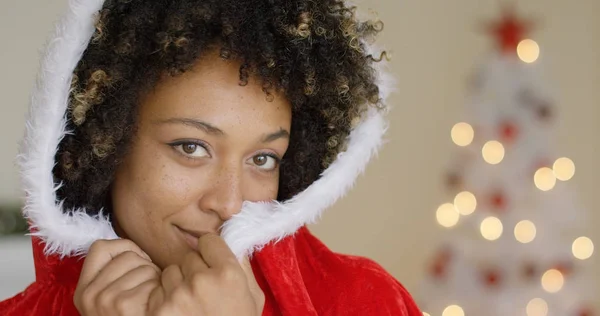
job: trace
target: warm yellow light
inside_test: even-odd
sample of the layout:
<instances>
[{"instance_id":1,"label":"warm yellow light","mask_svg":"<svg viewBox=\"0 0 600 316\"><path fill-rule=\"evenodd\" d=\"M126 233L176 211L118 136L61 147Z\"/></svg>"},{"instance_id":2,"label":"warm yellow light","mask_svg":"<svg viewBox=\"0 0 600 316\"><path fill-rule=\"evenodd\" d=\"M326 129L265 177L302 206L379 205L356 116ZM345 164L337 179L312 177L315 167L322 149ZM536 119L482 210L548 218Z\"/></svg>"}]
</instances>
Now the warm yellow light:
<instances>
[{"instance_id":1,"label":"warm yellow light","mask_svg":"<svg viewBox=\"0 0 600 316\"><path fill-rule=\"evenodd\" d=\"M555 269L550 269L543 274L541 282L543 287L546 291L551 293L555 293L561 290L564 284L564 277L561 272Z\"/></svg>"},{"instance_id":2,"label":"warm yellow light","mask_svg":"<svg viewBox=\"0 0 600 316\"><path fill-rule=\"evenodd\" d=\"M573 254L577 259L584 260L588 259L593 255L594 249L594 245L591 239L587 237L579 237L573 242L572 246L572 250Z\"/></svg>"},{"instance_id":3,"label":"warm yellow light","mask_svg":"<svg viewBox=\"0 0 600 316\"><path fill-rule=\"evenodd\" d=\"M425 316L431 316L431 315L425 312L423 312L422 315Z\"/></svg>"},{"instance_id":4,"label":"warm yellow light","mask_svg":"<svg viewBox=\"0 0 600 316\"><path fill-rule=\"evenodd\" d=\"M471 144L474 138L474 130L470 124L463 122L461 122L454 125L451 131L451 138L455 144L462 147L467 146Z\"/></svg>"},{"instance_id":5,"label":"warm yellow light","mask_svg":"<svg viewBox=\"0 0 600 316\"><path fill-rule=\"evenodd\" d=\"M449 228L455 226L458 222L460 215L452 203L444 203L437 208L436 216L438 223L444 227Z\"/></svg>"},{"instance_id":6,"label":"warm yellow light","mask_svg":"<svg viewBox=\"0 0 600 316\"><path fill-rule=\"evenodd\" d=\"M553 171L555 176L558 180L565 181L570 180L574 176L575 170L575 166L572 160L566 157L563 157L556 160L553 165Z\"/></svg>"},{"instance_id":7,"label":"warm yellow light","mask_svg":"<svg viewBox=\"0 0 600 316\"><path fill-rule=\"evenodd\" d=\"M520 59L527 63L532 63L536 61L539 57L540 53L540 49L538 44L534 40L530 39L524 39L518 44L517 49L517 53Z\"/></svg>"},{"instance_id":8,"label":"warm yellow light","mask_svg":"<svg viewBox=\"0 0 600 316\"><path fill-rule=\"evenodd\" d=\"M454 200L454 204L459 213L463 215L468 215L472 214L475 210L477 205L476 197L472 192L464 191L457 194Z\"/></svg>"},{"instance_id":9,"label":"warm yellow light","mask_svg":"<svg viewBox=\"0 0 600 316\"><path fill-rule=\"evenodd\" d=\"M534 178L534 182L537 188L543 191L548 191L555 187L556 182L556 178L553 170L547 167L542 167L535 172Z\"/></svg>"},{"instance_id":10,"label":"warm yellow light","mask_svg":"<svg viewBox=\"0 0 600 316\"><path fill-rule=\"evenodd\" d=\"M486 239L491 241L496 240L501 237L503 231L503 227L502 223L498 218L494 217L488 217L481 222L480 229L482 236Z\"/></svg>"},{"instance_id":11,"label":"warm yellow light","mask_svg":"<svg viewBox=\"0 0 600 316\"><path fill-rule=\"evenodd\" d=\"M515 237L519 242L524 243L528 243L534 240L536 235L536 228L533 222L532 222L528 220L523 220L518 223L515 227L514 231Z\"/></svg>"},{"instance_id":12,"label":"warm yellow light","mask_svg":"<svg viewBox=\"0 0 600 316\"><path fill-rule=\"evenodd\" d=\"M443 310L442 316L463 316L465 315L463 310L460 306L456 305L450 305Z\"/></svg>"},{"instance_id":13,"label":"warm yellow light","mask_svg":"<svg viewBox=\"0 0 600 316\"><path fill-rule=\"evenodd\" d=\"M500 163L503 159L505 154L504 146L500 142L496 141L489 141L484 144L482 150L482 154L485 161L490 164L496 164Z\"/></svg>"},{"instance_id":14,"label":"warm yellow light","mask_svg":"<svg viewBox=\"0 0 600 316\"><path fill-rule=\"evenodd\" d=\"M533 298L528 304L526 308L527 316L546 316L548 312L548 304L543 299L539 298Z\"/></svg>"}]
</instances>

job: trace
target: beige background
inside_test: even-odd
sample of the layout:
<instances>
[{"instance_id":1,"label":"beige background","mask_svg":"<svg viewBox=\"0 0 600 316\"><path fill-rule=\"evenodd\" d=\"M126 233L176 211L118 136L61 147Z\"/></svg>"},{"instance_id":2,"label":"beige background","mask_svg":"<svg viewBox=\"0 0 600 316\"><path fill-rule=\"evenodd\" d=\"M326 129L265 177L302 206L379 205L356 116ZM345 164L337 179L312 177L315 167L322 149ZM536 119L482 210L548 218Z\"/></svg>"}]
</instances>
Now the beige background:
<instances>
[{"instance_id":1,"label":"beige background","mask_svg":"<svg viewBox=\"0 0 600 316\"><path fill-rule=\"evenodd\" d=\"M359 2L363 9L373 8L387 25L380 42L394 53L393 69L399 80L399 90L393 97L394 110L391 115L392 126L388 136L390 140L377 161L372 164L350 195L325 214L321 223L311 228L334 250L368 256L378 261L412 291L416 290L424 272L424 262L443 232L435 222L435 209L443 200L442 172L450 148L449 129L456 121L465 96L464 78L472 69L474 61L479 61L490 47L489 37L482 35L477 27L480 20L498 17L498 9L496 0L373 0ZM572 184L576 186L593 219L585 234L590 235L600 248L600 234L595 227L600 224L598 189L600 150L600 67L599 63L600 43L600 0L531 0L519 3L522 12L540 17L543 24L533 35L540 45L560 104L560 126L555 145L576 162L577 172ZM3 98L0 114L0 200L19 198L18 174L12 164L22 132L28 95L38 64L38 53L55 20L66 4L66 0L5 0L0 2L0 92ZM593 261L595 278L600 284L598 252Z\"/></svg>"}]
</instances>

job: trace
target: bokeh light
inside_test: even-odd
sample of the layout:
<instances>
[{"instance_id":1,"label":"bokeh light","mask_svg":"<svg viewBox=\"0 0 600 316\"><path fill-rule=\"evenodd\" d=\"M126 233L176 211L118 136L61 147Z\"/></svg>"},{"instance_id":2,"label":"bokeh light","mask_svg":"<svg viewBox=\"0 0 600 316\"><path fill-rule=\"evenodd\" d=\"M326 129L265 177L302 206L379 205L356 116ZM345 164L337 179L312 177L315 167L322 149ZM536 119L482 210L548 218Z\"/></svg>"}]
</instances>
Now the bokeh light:
<instances>
[{"instance_id":1,"label":"bokeh light","mask_svg":"<svg viewBox=\"0 0 600 316\"><path fill-rule=\"evenodd\" d=\"M552 189L556 184L556 178L553 170L547 167L542 167L535 172L534 178L534 182L537 188L543 191L548 191Z\"/></svg>"},{"instance_id":2,"label":"bokeh light","mask_svg":"<svg viewBox=\"0 0 600 316\"><path fill-rule=\"evenodd\" d=\"M494 217L488 217L481 222L480 229L482 236L486 239L491 241L496 240L501 237L503 231L503 227L502 223L498 218Z\"/></svg>"},{"instance_id":3,"label":"bokeh light","mask_svg":"<svg viewBox=\"0 0 600 316\"><path fill-rule=\"evenodd\" d=\"M559 271L555 269L550 269L543 274L541 282L543 287L546 291L551 293L555 293L561 290L564 284L564 278L563 274Z\"/></svg>"},{"instance_id":4,"label":"bokeh light","mask_svg":"<svg viewBox=\"0 0 600 316\"><path fill-rule=\"evenodd\" d=\"M575 172L575 167L574 162L570 159L566 157L563 157L556 160L553 165L553 171L557 179L563 181L568 181L574 176Z\"/></svg>"},{"instance_id":5,"label":"bokeh light","mask_svg":"<svg viewBox=\"0 0 600 316\"><path fill-rule=\"evenodd\" d=\"M474 131L473 127L469 124L464 122L456 123L451 130L451 137L454 143L459 146L463 147L467 146L471 144L474 138Z\"/></svg>"},{"instance_id":6,"label":"bokeh light","mask_svg":"<svg viewBox=\"0 0 600 316\"><path fill-rule=\"evenodd\" d=\"M514 231L515 237L519 242L524 243L528 243L534 240L536 235L536 227L533 222L532 222L528 220L523 220L516 224Z\"/></svg>"},{"instance_id":7,"label":"bokeh light","mask_svg":"<svg viewBox=\"0 0 600 316\"><path fill-rule=\"evenodd\" d=\"M437 208L436 217L439 224L444 227L449 228L454 226L458 223L460 215L455 207L452 203L444 203Z\"/></svg>"},{"instance_id":8,"label":"bokeh light","mask_svg":"<svg viewBox=\"0 0 600 316\"><path fill-rule=\"evenodd\" d=\"M477 205L476 197L472 192L464 191L457 194L454 200L454 204L456 208L461 215L468 215L472 214L475 210Z\"/></svg>"},{"instance_id":9,"label":"bokeh light","mask_svg":"<svg viewBox=\"0 0 600 316\"><path fill-rule=\"evenodd\" d=\"M534 298L528 303L526 308L527 316L546 316L548 313L548 305L546 301L540 298Z\"/></svg>"},{"instance_id":10,"label":"bokeh light","mask_svg":"<svg viewBox=\"0 0 600 316\"><path fill-rule=\"evenodd\" d=\"M456 305L450 305L443 310L442 316L463 316L465 315L464 311L460 306Z\"/></svg>"},{"instance_id":11,"label":"bokeh light","mask_svg":"<svg viewBox=\"0 0 600 316\"><path fill-rule=\"evenodd\" d=\"M594 249L594 245L591 239L587 237L583 236L578 238L573 242L572 246L572 250L573 254L577 259L584 260L589 259L593 255Z\"/></svg>"},{"instance_id":12,"label":"bokeh light","mask_svg":"<svg viewBox=\"0 0 600 316\"><path fill-rule=\"evenodd\" d=\"M501 162L504 158L505 152L504 146L500 142L492 140L485 143L482 149L482 155L485 161L490 164L497 164Z\"/></svg>"},{"instance_id":13,"label":"bokeh light","mask_svg":"<svg viewBox=\"0 0 600 316\"><path fill-rule=\"evenodd\" d=\"M518 43L517 50L517 54L519 58L523 61L527 63L532 63L536 61L539 57L540 53L540 48L536 41L529 39L525 39Z\"/></svg>"}]
</instances>

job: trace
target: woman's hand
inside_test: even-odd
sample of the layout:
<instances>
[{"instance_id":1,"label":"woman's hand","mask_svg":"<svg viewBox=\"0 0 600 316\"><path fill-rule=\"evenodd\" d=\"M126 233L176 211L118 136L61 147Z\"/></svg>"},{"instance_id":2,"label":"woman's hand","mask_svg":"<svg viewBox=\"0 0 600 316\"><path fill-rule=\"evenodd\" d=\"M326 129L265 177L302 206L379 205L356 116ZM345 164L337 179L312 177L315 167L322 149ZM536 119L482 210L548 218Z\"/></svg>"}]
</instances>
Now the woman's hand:
<instances>
[{"instance_id":1,"label":"woman's hand","mask_svg":"<svg viewBox=\"0 0 600 316\"><path fill-rule=\"evenodd\" d=\"M133 241L122 239L124 240L101 240L94 243L86 257L74 297L74 303L81 316L93 316L116 315L120 316L131 315L144 315L147 310L147 306L150 293L160 285L160 279L161 271L141 249Z\"/></svg>"},{"instance_id":2,"label":"woman's hand","mask_svg":"<svg viewBox=\"0 0 600 316\"><path fill-rule=\"evenodd\" d=\"M172 265L163 270L161 277L162 286L153 290L148 303L149 315L156 316L176 315L181 316L188 315L211 316L224 315L257 316L262 315L265 300L262 292L254 277L250 264L246 261L240 264L234 255L221 237L215 234L206 234L198 239L198 253L190 252L182 263L177 265Z\"/></svg>"}]
</instances>

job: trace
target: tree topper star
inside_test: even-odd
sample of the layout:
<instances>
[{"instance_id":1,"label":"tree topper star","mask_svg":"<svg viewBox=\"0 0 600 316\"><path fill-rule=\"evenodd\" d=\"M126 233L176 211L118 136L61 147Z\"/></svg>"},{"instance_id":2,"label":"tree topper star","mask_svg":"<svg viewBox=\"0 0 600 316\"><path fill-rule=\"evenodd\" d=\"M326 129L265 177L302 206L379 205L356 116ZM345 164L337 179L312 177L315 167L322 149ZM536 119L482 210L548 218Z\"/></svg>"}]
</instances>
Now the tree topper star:
<instances>
[{"instance_id":1,"label":"tree topper star","mask_svg":"<svg viewBox=\"0 0 600 316\"><path fill-rule=\"evenodd\" d=\"M497 43L500 49L504 53L515 53L518 45L532 29L534 23L530 20L520 20L516 15L515 5L513 1L509 3L505 3L502 8L502 19L494 23L488 23L486 29L490 34L496 37Z\"/></svg>"}]
</instances>

